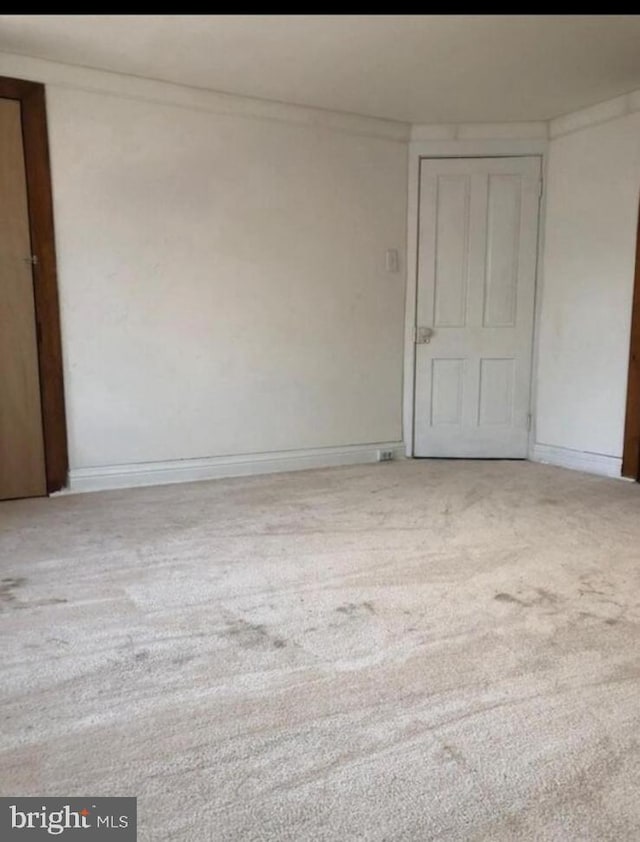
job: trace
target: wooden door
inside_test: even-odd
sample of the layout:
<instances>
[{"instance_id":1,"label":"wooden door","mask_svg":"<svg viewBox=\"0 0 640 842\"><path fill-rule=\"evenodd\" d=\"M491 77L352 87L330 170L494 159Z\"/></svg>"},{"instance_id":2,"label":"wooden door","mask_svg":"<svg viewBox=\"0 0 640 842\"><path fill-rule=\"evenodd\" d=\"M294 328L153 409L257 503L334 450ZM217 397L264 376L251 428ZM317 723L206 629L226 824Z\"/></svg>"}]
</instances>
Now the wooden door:
<instances>
[{"instance_id":1,"label":"wooden door","mask_svg":"<svg viewBox=\"0 0 640 842\"><path fill-rule=\"evenodd\" d=\"M45 495L47 490L43 435L31 247L20 102L14 99L0 99L0 500Z\"/></svg>"},{"instance_id":2,"label":"wooden door","mask_svg":"<svg viewBox=\"0 0 640 842\"><path fill-rule=\"evenodd\" d=\"M540 184L540 160L536 157L427 159L421 161L416 345L415 426L414 456L481 458L527 458L528 448L533 323Z\"/></svg>"},{"instance_id":3,"label":"wooden door","mask_svg":"<svg viewBox=\"0 0 640 842\"><path fill-rule=\"evenodd\" d=\"M622 476L640 481L640 209L639 207L637 229L634 292L633 296L632 309L630 348L625 428L622 467Z\"/></svg>"}]
</instances>

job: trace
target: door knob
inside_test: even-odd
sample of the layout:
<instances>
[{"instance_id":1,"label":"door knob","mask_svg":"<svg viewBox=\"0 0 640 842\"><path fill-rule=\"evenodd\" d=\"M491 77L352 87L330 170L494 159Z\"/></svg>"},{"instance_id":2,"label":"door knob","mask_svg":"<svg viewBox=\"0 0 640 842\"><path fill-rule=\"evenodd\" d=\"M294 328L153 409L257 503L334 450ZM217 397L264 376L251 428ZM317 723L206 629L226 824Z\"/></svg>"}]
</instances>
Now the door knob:
<instances>
[{"instance_id":1,"label":"door knob","mask_svg":"<svg viewBox=\"0 0 640 842\"><path fill-rule=\"evenodd\" d=\"M431 340L434 333L433 328L424 326L420 326L416 328L415 340L416 344L428 344Z\"/></svg>"}]
</instances>

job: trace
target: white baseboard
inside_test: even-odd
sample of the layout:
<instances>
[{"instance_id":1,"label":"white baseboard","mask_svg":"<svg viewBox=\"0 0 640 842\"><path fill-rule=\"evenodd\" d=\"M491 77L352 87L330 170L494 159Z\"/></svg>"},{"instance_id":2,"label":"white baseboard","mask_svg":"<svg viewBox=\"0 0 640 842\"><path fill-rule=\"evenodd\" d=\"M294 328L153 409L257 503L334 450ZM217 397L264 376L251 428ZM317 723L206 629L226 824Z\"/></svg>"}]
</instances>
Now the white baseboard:
<instances>
[{"instance_id":1,"label":"white baseboard","mask_svg":"<svg viewBox=\"0 0 640 842\"><path fill-rule=\"evenodd\" d=\"M534 444L531 461L558 466L614 478L621 478L622 459L606 455L574 450L566 448L542 444Z\"/></svg>"},{"instance_id":2,"label":"white baseboard","mask_svg":"<svg viewBox=\"0 0 640 842\"><path fill-rule=\"evenodd\" d=\"M379 451L392 451L394 459L404 458L404 443L395 441L348 446L205 458L72 469L69 473L69 486L60 493L83 492L157 485L279 472L377 462Z\"/></svg>"}]
</instances>

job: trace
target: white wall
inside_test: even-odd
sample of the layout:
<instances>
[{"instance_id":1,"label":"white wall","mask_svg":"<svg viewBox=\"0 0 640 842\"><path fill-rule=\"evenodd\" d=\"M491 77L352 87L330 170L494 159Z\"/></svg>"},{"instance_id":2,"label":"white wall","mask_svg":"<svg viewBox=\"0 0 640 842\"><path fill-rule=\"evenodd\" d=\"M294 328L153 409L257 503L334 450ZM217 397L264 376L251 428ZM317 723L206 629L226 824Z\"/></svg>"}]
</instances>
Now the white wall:
<instances>
[{"instance_id":1,"label":"white wall","mask_svg":"<svg viewBox=\"0 0 640 842\"><path fill-rule=\"evenodd\" d=\"M385 271L385 249L399 249L403 266L406 231L406 128L277 106L270 108L227 97L198 98L198 92L150 83L141 91L141 81L70 69L60 78L60 66L5 57L4 75L28 76L46 82L71 466L73 472L101 466L401 441L404 274ZM118 92L91 90L104 84Z\"/></svg>"},{"instance_id":2,"label":"white wall","mask_svg":"<svg viewBox=\"0 0 640 842\"><path fill-rule=\"evenodd\" d=\"M561 449L611 457L609 463L603 460L593 467L619 474L623 440L637 220L640 185L640 112L630 112L596 125L579 126L588 120L608 115L605 107L599 112L556 121L558 130L570 132L554 138L554 122L548 151L541 311L538 342L536 437L538 456L552 456L552 461L572 460L570 454L563 457Z\"/></svg>"}]
</instances>

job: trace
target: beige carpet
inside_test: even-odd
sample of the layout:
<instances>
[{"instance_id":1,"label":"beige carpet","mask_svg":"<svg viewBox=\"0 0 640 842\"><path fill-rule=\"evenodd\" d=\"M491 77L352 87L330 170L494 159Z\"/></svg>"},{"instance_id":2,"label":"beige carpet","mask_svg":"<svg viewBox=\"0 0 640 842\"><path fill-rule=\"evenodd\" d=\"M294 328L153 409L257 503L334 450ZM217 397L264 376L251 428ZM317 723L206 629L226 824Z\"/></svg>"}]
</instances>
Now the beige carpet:
<instances>
[{"instance_id":1,"label":"beige carpet","mask_svg":"<svg viewBox=\"0 0 640 842\"><path fill-rule=\"evenodd\" d=\"M406 462L0 504L1 688L0 795L138 795L140 841L304 840L437 840L640 840L640 486L527 463Z\"/></svg>"}]
</instances>

